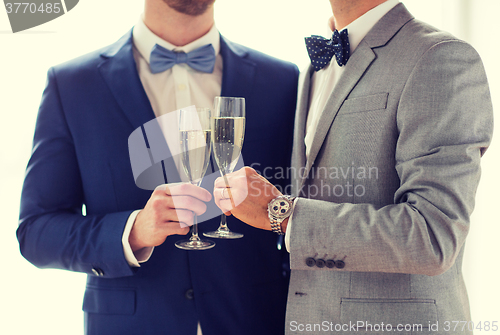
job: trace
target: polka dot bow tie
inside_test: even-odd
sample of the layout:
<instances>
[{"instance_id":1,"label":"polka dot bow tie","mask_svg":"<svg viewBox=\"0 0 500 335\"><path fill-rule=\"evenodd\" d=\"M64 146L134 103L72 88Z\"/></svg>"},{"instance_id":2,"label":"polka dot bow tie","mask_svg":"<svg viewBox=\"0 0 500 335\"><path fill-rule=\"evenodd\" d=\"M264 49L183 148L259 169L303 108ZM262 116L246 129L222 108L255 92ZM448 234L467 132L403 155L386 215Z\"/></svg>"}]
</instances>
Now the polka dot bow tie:
<instances>
[{"instance_id":1,"label":"polka dot bow tie","mask_svg":"<svg viewBox=\"0 0 500 335\"><path fill-rule=\"evenodd\" d=\"M332 39L327 39L321 36L313 35L310 37L305 38L305 41L308 53L315 71L319 71L320 70L330 63L331 58L335 55L338 66L345 66L350 56L350 47L347 29L343 29L340 33L336 30L333 32Z\"/></svg>"}]
</instances>

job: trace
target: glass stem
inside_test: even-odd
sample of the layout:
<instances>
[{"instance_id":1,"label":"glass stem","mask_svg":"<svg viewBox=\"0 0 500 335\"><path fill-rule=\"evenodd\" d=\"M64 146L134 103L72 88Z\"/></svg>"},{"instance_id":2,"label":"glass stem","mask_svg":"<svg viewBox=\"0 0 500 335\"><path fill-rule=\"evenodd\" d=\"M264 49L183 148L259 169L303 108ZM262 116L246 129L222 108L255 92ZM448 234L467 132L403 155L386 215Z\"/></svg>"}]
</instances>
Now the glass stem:
<instances>
[{"instance_id":1,"label":"glass stem","mask_svg":"<svg viewBox=\"0 0 500 335\"><path fill-rule=\"evenodd\" d=\"M221 215L221 220L220 224L219 231L228 231L226 220L226 215L224 214Z\"/></svg>"},{"instance_id":2,"label":"glass stem","mask_svg":"<svg viewBox=\"0 0 500 335\"><path fill-rule=\"evenodd\" d=\"M198 235L198 234L197 215L195 213L193 219L192 234L190 238L190 241L199 241L200 239Z\"/></svg>"},{"instance_id":3,"label":"glass stem","mask_svg":"<svg viewBox=\"0 0 500 335\"><path fill-rule=\"evenodd\" d=\"M191 231L191 236L189 240L192 241L200 241L200 239L198 235L197 215L197 214L193 212L194 216L193 217L193 225ZM199 187L201 183L201 179L200 181L196 182L191 181L191 184L195 185Z\"/></svg>"},{"instance_id":4,"label":"glass stem","mask_svg":"<svg viewBox=\"0 0 500 335\"><path fill-rule=\"evenodd\" d=\"M221 220L220 225L218 229L219 232L224 233L228 233L229 231L226 220L226 215L223 213L221 216ZM229 184L227 179L226 174L231 172L227 167L223 169L221 169L222 175L224 179L224 180L229 193ZM233 200L230 201L233 203Z\"/></svg>"}]
</instances>

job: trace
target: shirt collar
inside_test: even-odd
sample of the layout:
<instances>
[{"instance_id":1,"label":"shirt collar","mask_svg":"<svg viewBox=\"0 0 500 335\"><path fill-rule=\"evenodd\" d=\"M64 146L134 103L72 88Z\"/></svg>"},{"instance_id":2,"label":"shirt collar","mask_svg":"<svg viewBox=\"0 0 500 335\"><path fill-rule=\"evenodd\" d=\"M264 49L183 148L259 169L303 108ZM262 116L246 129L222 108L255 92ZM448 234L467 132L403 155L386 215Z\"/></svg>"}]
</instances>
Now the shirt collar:
<instances>
[{"instance_id":1,"label":"shirt collar","mask_svg":"<svg viewBox=\"0 0 500 335\"><path fill-rule=\"evenodd\" d=\"M388 0L367 12L348 25L344 29L348 29L349 38L350 50L352 54L356 48L363 39L367 34L375 25L378 21L394 7L399 3L399 0Z\"/></svg>"},{"instance_id":2,"label":"shirt collar","mask_svg":"<svg viewBox=\"0 0 500 335\"><path fill-rule=\"evenodd\" d=\"M207 34L192 42L181 47L176 46L162 39L151 31L145 24L141 18L133 28L133 41L134 45L141 55L147 62L149 65L150 55L153 47L157 44L169 50L182 51L187 53L207 44L212 44L216 55L218 55L220 50L220 36L218 30L214 24Z\"/></svg>"}]
</instances>

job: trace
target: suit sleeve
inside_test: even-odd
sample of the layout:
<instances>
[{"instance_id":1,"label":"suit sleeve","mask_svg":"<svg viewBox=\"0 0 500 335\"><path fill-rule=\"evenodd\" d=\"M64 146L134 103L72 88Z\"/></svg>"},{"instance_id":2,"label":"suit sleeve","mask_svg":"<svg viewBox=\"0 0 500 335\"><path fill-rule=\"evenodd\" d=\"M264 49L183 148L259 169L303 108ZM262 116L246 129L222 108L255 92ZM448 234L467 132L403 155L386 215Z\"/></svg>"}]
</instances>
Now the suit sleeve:
<instances>
[{"instance_id":1,"label":"suit sleeve","mask_svg":"<svg viewBox=\"0 0 500 335\"><path fill-rule=\"evenodd\" d=\"M48 75L48 81L42 99L36 124L32 154L27 169L21 197L20 222L17 232L21 252L26 259L39 268L52 268L63 269L111 278L131 275L135 272L130 267L125 258L121 239L126 222L132 211L86 216L82 215L82 206L84 202L84 195L77 156L71 133L66 122L58 90L56 77L52 68Z\"/></svg>"},{"instance_id":2,"label":"suit sleeve","mask_svg":"<svg viewBox=\"0 0 500 335\"><path fill-rule=\"evenodd\" d=\"M291 230L290 252L292 269L316 270L305 265L305 258L327 254L345 260L345 269L339 271L380 272L437 275L443 273L452 266L465 242L474 205L474 199L480 176L480 159L490 142L492 134L492 105L486 77L480 58L473 48L461 41L445 41L436 44L427 50L416 64L407 81L401 95L395 122L399 131L395 153L396 169L400 184L394 195L394 203L379 207L369 204L336 203L303 198L297 199Z\"/></svg>"}]
</instances>

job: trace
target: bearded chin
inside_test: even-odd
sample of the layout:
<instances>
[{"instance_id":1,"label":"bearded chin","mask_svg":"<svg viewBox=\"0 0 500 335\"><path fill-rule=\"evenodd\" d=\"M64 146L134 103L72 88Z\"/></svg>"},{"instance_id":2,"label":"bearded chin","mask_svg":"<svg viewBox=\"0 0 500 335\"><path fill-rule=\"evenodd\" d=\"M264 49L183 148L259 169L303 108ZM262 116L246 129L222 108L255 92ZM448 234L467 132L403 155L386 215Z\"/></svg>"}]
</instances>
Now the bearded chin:
<instances>
[{"instance_id":1,"label":"bearded chin","mask_svg":"<svg viewBox=\"0 0 500 335\"><path fill-rule=\"evenodd\" d=\"M209 7L212 6L215 0L163 0L167 5L177 11L177 12L192 16L198 16L206 12Z\"/></svg>"}]
</instances>

